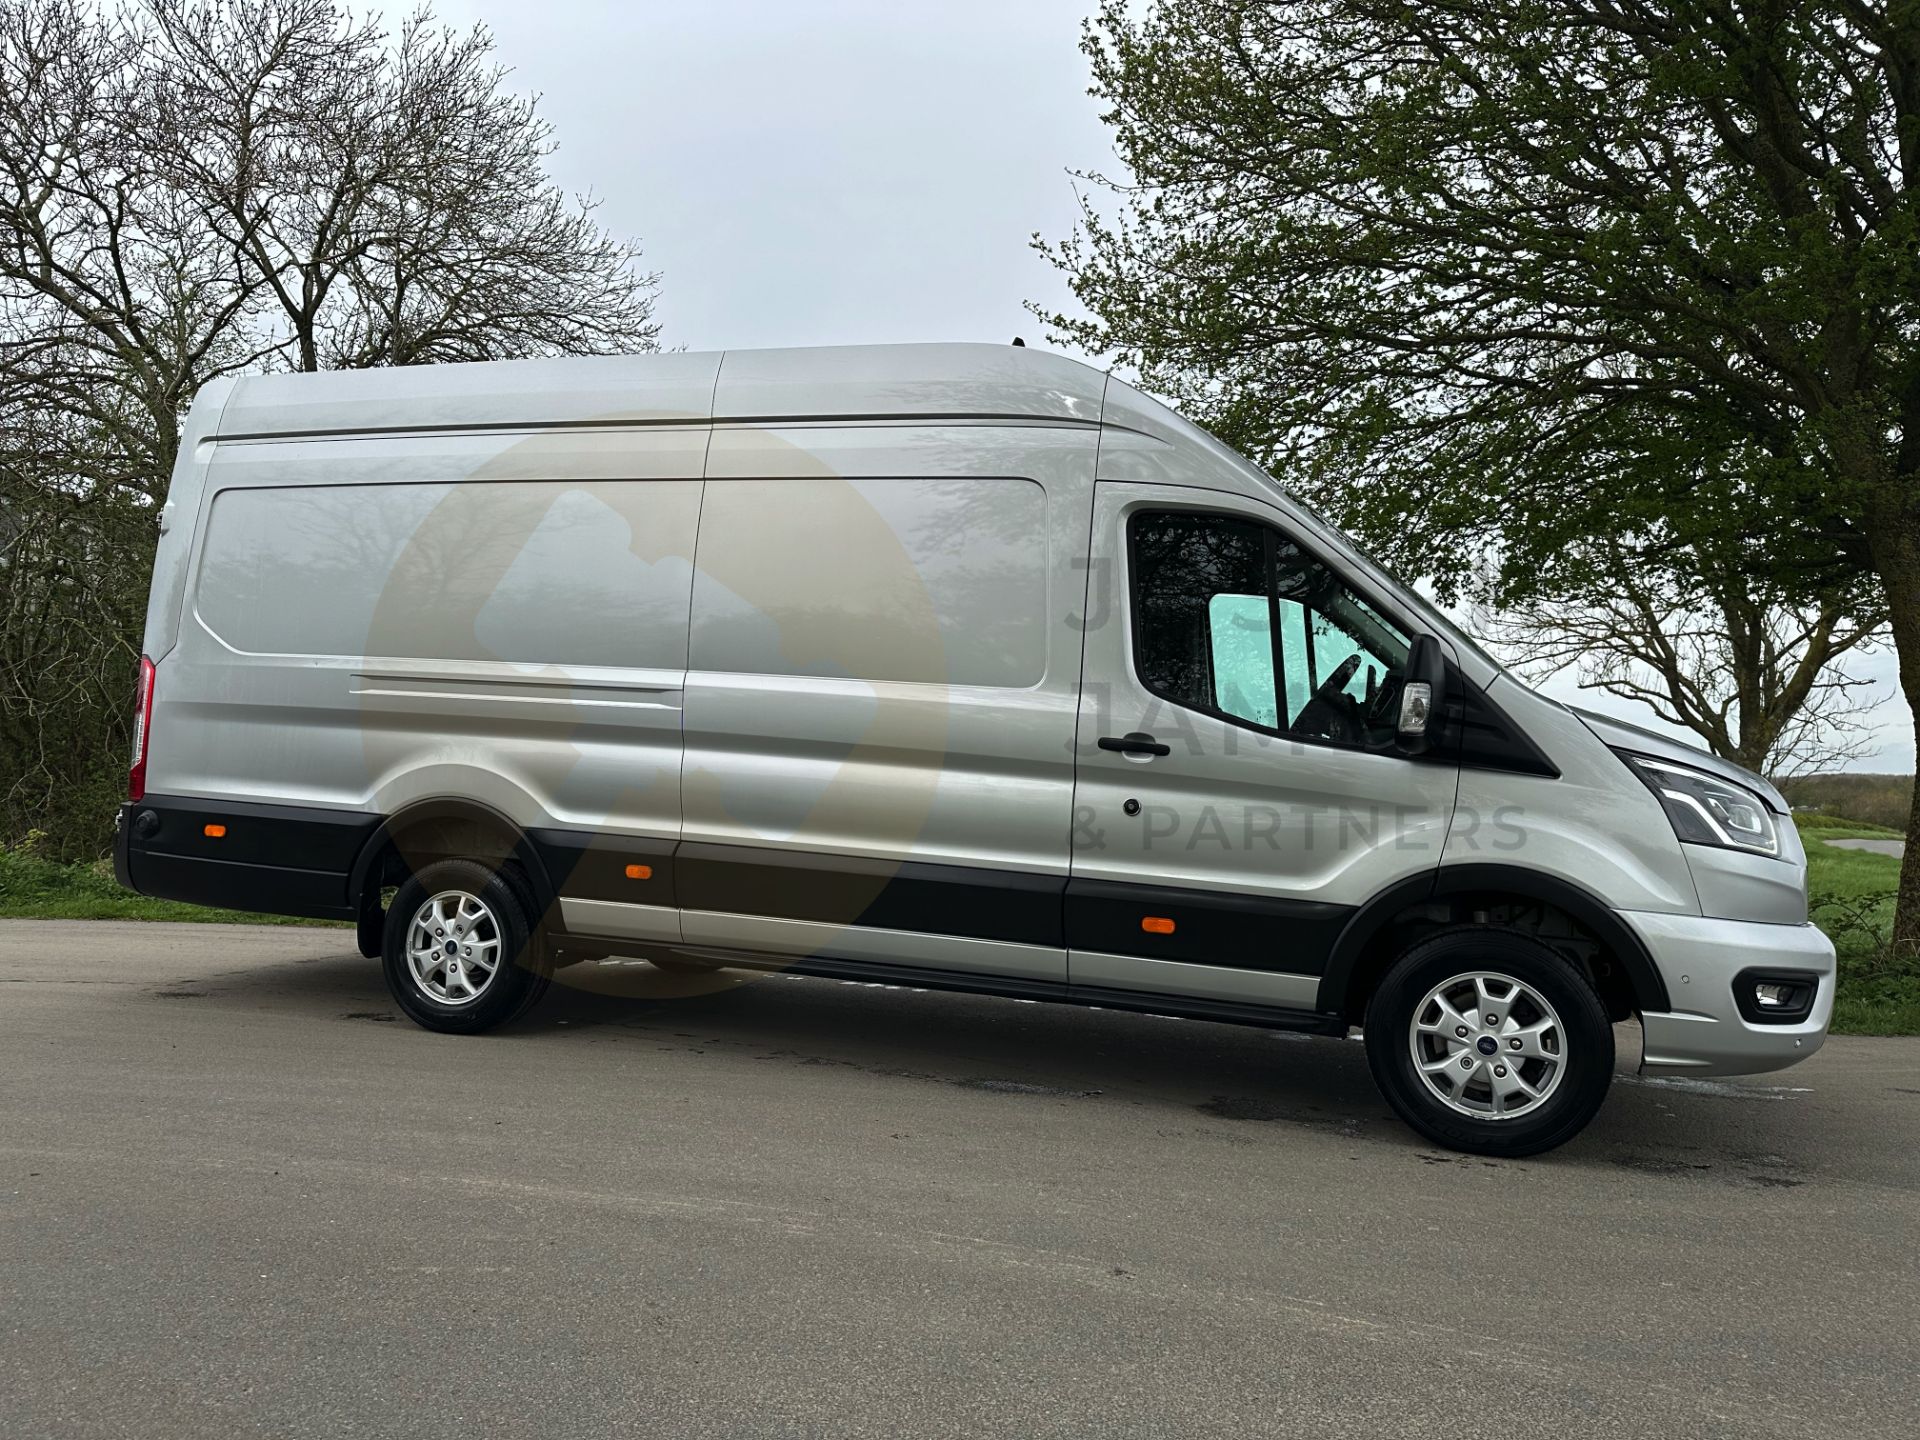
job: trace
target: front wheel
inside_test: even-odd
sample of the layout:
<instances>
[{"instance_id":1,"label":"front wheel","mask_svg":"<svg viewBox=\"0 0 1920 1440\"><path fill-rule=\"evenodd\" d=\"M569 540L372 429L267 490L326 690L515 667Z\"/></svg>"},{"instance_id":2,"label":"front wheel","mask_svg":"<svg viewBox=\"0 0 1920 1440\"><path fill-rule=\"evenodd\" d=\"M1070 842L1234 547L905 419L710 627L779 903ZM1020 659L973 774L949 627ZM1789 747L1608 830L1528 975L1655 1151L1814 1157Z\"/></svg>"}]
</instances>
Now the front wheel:
<instances>
[{"instance_id":1,"label":"front wheel","mask_svg":"<svg viewBox=\"0 0 1920 1440\"><path fill-rule=\"evenodd\" d=\"M1369 1001L1364 1029L1370 1068L1380 1089L1403 1121L1438 1145L1472 1153L1512 1157L1539 1153L1562 1144L1583 1129L1597 1111L1611 1083L1614 1055L1612 1029L1599 995L1575 966L1538 940L1517 931L1472 926L1443 932L1415 945L1390 967Z\"/></svg>"},{"instance_id":2,"label":"front wheel","mask_svg":"<svg viewBox=\"0 0 1920 1440\"><path fill-rule=\"evenodd\" d=\"M467 859L447 859L427 865L401 885L388 909L382 950L383 968L393 999L412 1020L426 1028L447 1033L479 1033L513 1019L540 998L549 984L549 967L532 923L533 905L527 887L511 866L494 866Z\"/></svg>"}]
</instances>

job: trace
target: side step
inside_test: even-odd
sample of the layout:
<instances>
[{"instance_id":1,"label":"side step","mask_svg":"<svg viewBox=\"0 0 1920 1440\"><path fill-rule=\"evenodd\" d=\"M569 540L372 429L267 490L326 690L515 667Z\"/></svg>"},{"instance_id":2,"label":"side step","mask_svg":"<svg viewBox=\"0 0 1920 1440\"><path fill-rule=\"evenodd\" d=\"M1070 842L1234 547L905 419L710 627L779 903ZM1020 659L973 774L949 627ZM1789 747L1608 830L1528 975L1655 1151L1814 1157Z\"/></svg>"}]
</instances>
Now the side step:
<instances>
[{"instance_id":1,"label":"side step","mask_svg":"<svg viewBox=\"0 0 1920 1440\"><path fill-rule=\"evenodd\" d=\"M1236 1024L1335 1037L1344 1037L1349 1027L1341 1017L1322 1013L1145 992L952 971L888 963L817 956L799 958L713 947L674 946L661 949L670 958L708 962L749 969L920 989L971 993Z\"/></svg>"}]
</instances>

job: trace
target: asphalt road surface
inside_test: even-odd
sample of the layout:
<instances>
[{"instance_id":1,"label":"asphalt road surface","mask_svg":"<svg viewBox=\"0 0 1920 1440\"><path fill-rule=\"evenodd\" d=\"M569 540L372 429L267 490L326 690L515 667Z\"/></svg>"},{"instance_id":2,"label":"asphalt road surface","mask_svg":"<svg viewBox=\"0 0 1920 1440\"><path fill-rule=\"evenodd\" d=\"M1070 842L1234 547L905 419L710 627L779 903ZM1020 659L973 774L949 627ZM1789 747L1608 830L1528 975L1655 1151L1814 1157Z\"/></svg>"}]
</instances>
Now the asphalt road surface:
<instances>
[{"instance_id":1,"label":"asphalt road surface","mask_svg":"<svg viewBox=\"0 0 1920 1440\"><path fill-rule=\"evenodd\" d=\"M1592 1129L1556 1155L1502 1164L1435 1151L1397 1124L1371 1089L1360 1044L1139 1016L780 977L674 980L635 962L581 975L608 996L561 989L512 1029L476 1040L431 1036L399 1018L344 930L0 921L0 1433L27 1436L1011 1436L1913 1436L1920 1423L1920 1040L1838 1039L1798 1070L1734 1082L1620 1083ZM1631 1026L1620 1029L1623 1068L1638 1058Z\"/></svg>"}]
</instances>

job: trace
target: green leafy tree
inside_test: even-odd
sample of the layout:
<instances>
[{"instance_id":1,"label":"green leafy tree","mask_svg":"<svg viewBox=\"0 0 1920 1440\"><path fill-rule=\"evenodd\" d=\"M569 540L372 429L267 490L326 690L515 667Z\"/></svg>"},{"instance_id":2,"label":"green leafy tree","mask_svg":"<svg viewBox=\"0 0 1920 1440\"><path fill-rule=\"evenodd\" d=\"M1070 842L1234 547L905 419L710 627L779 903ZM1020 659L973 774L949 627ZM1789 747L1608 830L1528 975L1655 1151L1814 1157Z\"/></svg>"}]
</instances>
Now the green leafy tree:
<instances>
[{"instance_id":1,"label":"green leafy tree","mask_svg":"<svg viewBox=\"0 0 1920 1440\"><path fill-rule=\"evenodd\" d=\"M1884 599L1905 696L1920 704L1920 0L1297 0L1165 0L1149 9L1107 0L1083 41L1127 174L1112 214L1088 204L1077 234L1039 247L1066 271L1085 316L1048 316L1060 338L1114 355L1445 593L1465 590L1489 553L1498 561L1483 597L1507 604L1591 584L1592 536L1654 562L1691 547L1746 578L1748 601L1814 606L1869 589L1868 610ZM1905 877L1896 932L1908 953L1920 942L1920 865Z\"/></svg>"}]
</instances>

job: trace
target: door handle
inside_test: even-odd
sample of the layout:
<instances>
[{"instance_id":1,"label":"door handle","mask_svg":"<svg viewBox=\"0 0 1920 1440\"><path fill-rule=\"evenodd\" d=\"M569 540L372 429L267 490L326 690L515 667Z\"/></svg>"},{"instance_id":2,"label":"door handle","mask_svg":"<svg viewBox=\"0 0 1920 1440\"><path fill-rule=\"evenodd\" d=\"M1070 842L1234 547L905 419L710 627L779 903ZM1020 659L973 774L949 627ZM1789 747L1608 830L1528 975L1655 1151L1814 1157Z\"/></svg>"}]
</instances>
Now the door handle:
<instances>
[{"instance_id":1,"label":"door handle","mask_svg":"<svg viewBox=\"0 0 1920 1440\"><path fill-rule=\"evenodd\" d=\"M1122 737L1100 737L1097 742L1098 748L1103 750L1135 755L1164 756L1171 753L1170 746L1158 742L1149 734L1142 732L1131 732Z\"/></svg>"}]
</instances>

